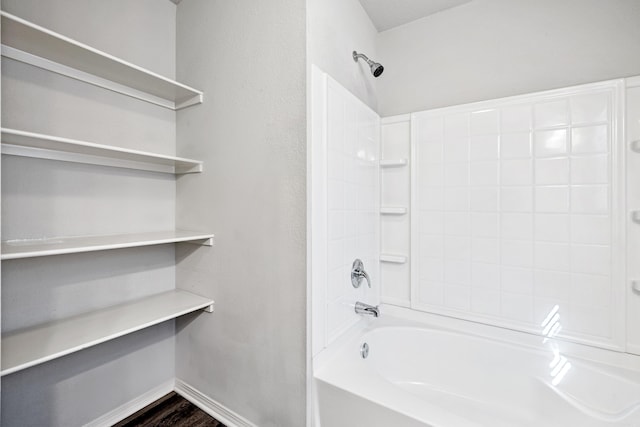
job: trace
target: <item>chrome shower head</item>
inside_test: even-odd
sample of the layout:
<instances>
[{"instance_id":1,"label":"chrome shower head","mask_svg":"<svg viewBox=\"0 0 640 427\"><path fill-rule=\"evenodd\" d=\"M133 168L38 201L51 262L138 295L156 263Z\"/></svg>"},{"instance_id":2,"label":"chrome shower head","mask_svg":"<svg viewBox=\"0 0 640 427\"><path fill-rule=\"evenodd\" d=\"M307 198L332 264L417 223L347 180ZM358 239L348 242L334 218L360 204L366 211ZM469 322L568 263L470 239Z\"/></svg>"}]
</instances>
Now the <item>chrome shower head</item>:
<instances>
[{"instance_id":1,"label":"chrome shower head","mask_svg":"<svg viewBox=\"0 0 640 427\"><path fill-rule=\"evenodd\" d=\"M353 51L352 56L355 62L357 62L359 58L360 58L364 59L369 66L374 77L378 77L383 73L384 69L384 67L379 63L373 61L369 59L366 55Z\"/></svg>"}]
</instances>

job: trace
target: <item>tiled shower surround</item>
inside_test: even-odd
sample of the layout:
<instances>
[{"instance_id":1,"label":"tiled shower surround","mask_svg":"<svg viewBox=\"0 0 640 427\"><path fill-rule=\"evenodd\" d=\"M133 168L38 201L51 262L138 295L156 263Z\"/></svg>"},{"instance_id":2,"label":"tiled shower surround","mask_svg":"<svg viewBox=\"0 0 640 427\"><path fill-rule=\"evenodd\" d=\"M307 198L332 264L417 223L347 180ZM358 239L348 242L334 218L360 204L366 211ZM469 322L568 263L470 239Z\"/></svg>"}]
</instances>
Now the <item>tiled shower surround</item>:
<instances>
[{"instance_id":1,"label":"tiled shower surround","mask_svg":"<svg viewBox=\"0 0 640 427\"><path fill-rule=\"evenodd\" d=\"M327 112L326 130L327 216L327 235L326 337L325 342L330 342L360 318L354 311L355 301L361 301L373 304L377 303L379 285L379 231L378 220L379 206L378 163L380 122L376 113L331 79L327 78L326 94ZM357 258L361 259L367 272L371 278L371 290L363 280L361 287L357 289L352 286L350 275L352 263Z\"/></svg>"},{"instance_id":2,"label":"tiled shower surround","mask_svg":"<svg viewBox=\"0 0 640 427\"><path fill-rule=\"evenodd\" d=\"M623 229L624 163L620 125L622 82L613 81L566 89L417 113L412 115L413 182L412 221L412 308L538 333L548 333L543 324L554 307L559 312L560 335L605 347L620 348L624 342L624 236Z\"/></svg>"}]
</instances>

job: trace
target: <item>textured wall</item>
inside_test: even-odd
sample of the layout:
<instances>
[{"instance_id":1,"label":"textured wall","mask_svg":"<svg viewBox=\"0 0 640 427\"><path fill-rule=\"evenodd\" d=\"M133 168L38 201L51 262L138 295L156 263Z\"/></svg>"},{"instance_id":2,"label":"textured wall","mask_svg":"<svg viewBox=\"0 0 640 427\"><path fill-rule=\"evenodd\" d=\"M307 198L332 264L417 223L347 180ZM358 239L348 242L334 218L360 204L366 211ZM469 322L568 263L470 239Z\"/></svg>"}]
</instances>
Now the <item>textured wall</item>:
<instances>
[{"instance_id":1,"label":"textured wall","mask_svg":"<svg viewBox=\"0 0 640 427\"><path fill-rule=\"evenodd\" d=\"M370 59L378 60L376 41L377 31L364 10L358 0L307 0L308 11L307 15L308 29L307 33L309 62L327 73L339 83L374 110L378 109L378 97L376 93L377 81L386 78L385 73L377 79L373 77L368 66L361 59L356 65L352 58L352 51L356 51L366 54Z\"/></svg>"},{"instance_id":2,"label":"textured wall","mask_svg":"<svg viewBox=\"0 0 640 427\"><path fill-rule=\"evenodd\" d=\"M384 77L379 79L379 114L385 116L446 106L640 74L640 57L630 53L637 51L640 44L640 27L636 24L640 13L640 3L636 0L535 0L475 0L469 3L378 34L378 60L386 66Z\"/></svg>"},{"instance_id":3,"label":"textured wall","mask_svg":"<svg viewBox=\"0 0 640 427\"><path fill-rule=\"evenodd\" d=\"M213 315L181 319L177 324L177 377L243 417L260 426L297 427L305 424L306 290L306 191L305 4L304 0L238 1L187 0L179 3L177 17L177 77L186 83L205 90L205 104L178 112L177 125L178 155L204 159L205 171L201 176L183 176L178 181L177 221L179 226L196 226L217 233L213 250L191 254L191 247L177 249L177 283L216 300L216 311Z\"/></svg>"}]
</instances>

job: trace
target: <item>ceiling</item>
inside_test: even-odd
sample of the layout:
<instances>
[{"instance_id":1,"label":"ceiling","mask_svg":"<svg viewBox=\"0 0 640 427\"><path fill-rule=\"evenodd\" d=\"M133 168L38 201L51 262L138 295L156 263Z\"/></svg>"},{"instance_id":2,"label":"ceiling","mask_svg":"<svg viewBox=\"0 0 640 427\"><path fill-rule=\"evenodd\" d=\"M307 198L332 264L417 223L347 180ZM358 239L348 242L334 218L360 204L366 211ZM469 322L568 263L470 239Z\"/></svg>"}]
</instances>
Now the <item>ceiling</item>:
<instances>
[{"instance_id":1,"label":"ceiling","mask_svg":"<svg viewBox=\"0 0 640 427\"><path fill-rule=\"evenodd\" d=\"M369 16L374 25L379 32L387 30L447 9L449 9L471 1L473 0L359 0L361 4ZM180 3L181 0L169 0L176 4Z\"/></svg>"},{"instance_id":2,"label":"ceiling","mask_svg":"<svg viewBox=\"0 0 640 427\"><path fill-rule=\"evenodd\" d=\"M444 10L452 8L473 0L359 0L365 10L376 28L379 32L387 30Z\"/></svg>"}]
</instances>

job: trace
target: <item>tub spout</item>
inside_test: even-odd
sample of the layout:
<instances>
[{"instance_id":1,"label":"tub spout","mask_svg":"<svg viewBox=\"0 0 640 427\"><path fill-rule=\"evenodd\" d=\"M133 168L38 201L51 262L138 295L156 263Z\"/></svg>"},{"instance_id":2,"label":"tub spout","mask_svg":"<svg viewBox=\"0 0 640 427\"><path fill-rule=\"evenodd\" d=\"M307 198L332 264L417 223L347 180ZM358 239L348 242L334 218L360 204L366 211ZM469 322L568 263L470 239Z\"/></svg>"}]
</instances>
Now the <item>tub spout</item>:
<instances>
[{"instance_id":1,"label":"tub spout","mask_svg":"<svg viewBox=\"0 0 640 427\"><path fill-rule=\"evenodd\" d=\"M376 317L376 318L380 316L380 312L378 306L372 306L358 301L358 302L355 303L355 312L359 314L366 315L370 315Z\"/></svg>"}]
</instances>

